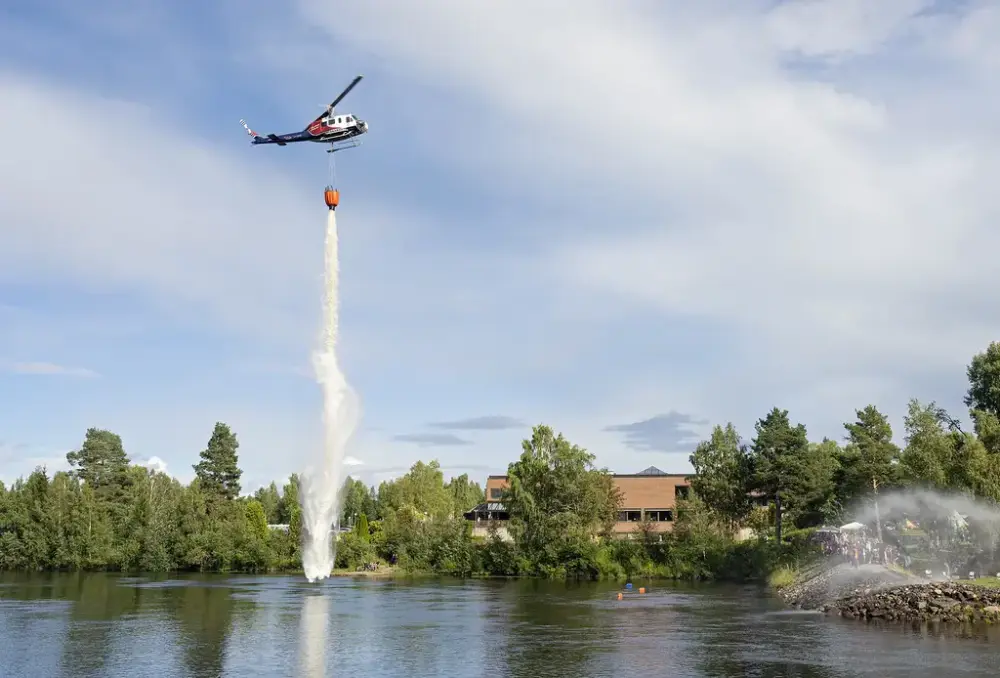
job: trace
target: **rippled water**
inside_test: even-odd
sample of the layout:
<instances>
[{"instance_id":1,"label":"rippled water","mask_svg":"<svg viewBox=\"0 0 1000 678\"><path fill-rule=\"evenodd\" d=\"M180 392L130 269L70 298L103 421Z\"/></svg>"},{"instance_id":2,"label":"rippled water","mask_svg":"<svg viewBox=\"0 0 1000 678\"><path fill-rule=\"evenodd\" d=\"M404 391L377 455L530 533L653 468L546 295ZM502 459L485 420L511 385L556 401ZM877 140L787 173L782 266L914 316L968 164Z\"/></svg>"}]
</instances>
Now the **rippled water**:
<instances>
[{"instance_id":1,"label":"rippled water","mask_svg":"<svg viewBox=\"0 0 1000 678\"><path fill-rule=\"evenodd\" d=\"M607 676L805 676L997 676L999 629L938 633L895 625L880 626L786 610L771 596L755 587L652 585L645 595L627 594L618 602L614 584L565 584L529 581L386 581L340 578L313 586L296 577L187 577L155 580L93 575L0 576L0 676L52 677L309 676L393 677L436 676L602 677Z\"/></svg>"}]
</instances>

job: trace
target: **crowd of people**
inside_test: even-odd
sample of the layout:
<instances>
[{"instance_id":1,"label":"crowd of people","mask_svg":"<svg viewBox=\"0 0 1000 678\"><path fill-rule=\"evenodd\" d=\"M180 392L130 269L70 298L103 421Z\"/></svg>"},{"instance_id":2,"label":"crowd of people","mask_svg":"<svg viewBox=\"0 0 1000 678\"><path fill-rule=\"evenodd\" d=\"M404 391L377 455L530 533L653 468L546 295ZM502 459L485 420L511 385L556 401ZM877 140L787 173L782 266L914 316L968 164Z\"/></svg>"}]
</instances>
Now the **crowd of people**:
<instances>
[{"instance_id":1,"label":"crowd of people","mask_svg":"<svg viewBox=\"0 0 1000 678\"><path fill-rule=\"evenodd\" d=\"M852 529L838 528L823 528L815 533L826 555L832 557L839 557L846 558L855 568L865 564L898 565L900 556L898 547L879 540L870 535L864 527L852 527Z\"/></svg>"}]
</instances>

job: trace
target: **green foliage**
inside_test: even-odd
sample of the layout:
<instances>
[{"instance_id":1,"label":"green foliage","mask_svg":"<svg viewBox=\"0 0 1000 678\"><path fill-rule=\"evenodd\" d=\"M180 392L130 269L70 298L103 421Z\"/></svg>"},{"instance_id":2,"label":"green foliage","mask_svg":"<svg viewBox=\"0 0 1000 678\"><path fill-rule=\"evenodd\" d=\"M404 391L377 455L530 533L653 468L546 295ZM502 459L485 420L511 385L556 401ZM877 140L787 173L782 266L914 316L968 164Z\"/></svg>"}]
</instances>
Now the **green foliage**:
<instances>
[{"instance_id":1,"label":"green foliage","mask_svg":"<svg viewBox=\"0 0 1000 678\"><path fill-rule=\"evenodd\" d=\"M353 532L357 538L366 543L371 542L371 537L367 515L363 513L355 524Z\"/></svg>"},{"instance_id":2,"label":"green foliage","mask_svg":"<svg viewBox=\"0 0 1000 678\"><path fill-rule=\"evenodd\" d=\"M696 475L690 479L692 490L708 504L714 507L720 517L734 526L746 519L752 507L749 497L753 472L752 460L733 425L729 422L724 430L721 426L714 427L710 439L699 444L689 458Z\"/></svg>"},{"instance_id":3,"label":"green foliage","mask_svg":"<svg viewBox=\"0 0 1000 678\"><path fill-rule=\"evenodd\" d=\"M281 495L276 484L272 481L269 486L265 488L260 488L255 492L254 497L262 506L268 524L278 524L282 522L280 514L281 500Z\"/></svg>"},{"instance_id":4,"label":"green foliage","mask_svg":"<svg viewBox=\"0 0 1000 678\"><path fill-rule=\"evenodd\" d=\"M768 578L769 586L777 590L792 585L796 580L797 571L791 567L785 566L775 570Z\"/></svg>"},{"instance_id":5,"label":"green foliage","mask_svg":"<svg viewBox=\"0 0 1000 678\"><path fill-rule=\"evenodd\" d=\"M341 491L343 506L340 523L345 524L355 523L364 515L368 521L377 518L375 490L369 488L361 481L348 477Z\"/></svg>"},{"instance_id":6,"label":"green foliage","mask_svg":"<svg viewBox=\"0 0 1000 678\"><path fill-rule=\"evenodd\" d=\"M110 499L119 497L127 482L127 471L129 460L124 450L122 441L119 435L103 429L91 428L87 430L83 444L79 450L67 453L67 460L71 467L75 468L74 475L93 489L97 496Z\"/></svg>"},{"instance_id":7,"label":"green foliage","mask_svg":"<svg viewBox=\"0 0 1000 678\"><path fill-rule=\"evenodd\" d=\"M581 558L589 552L592 535L607 531L614 522L620 505L620 495L614 487L609 472L593 467L594 455L570 443L560 433L557 437L549 427L540 424L533 429L532 438L523 442L520 460L509 465L508 472L509 488L503 493L502 500L510 516L510 528L523 555L533 563L540 574L562 567L574 572L578 571Z\"/></svg>"},{"instance_id":8,"label":"green foliage","mask_svg":"<svg viewBox=\"0 0 1000 678\"><path fill-rule=\"evenodd\" d=\"M983 411L1000 418L1000 342L991 342L985 351L974 356L967 369L967 376L970 385L963 403L975 411Z\"/></svg>"},{"instance_id":9,"label":"green foliage","mask_svg":"<svg viewBox=\"0 0 1000 678\"><path fill-rule=\"evenodd\" d=\"M217 421L206 449L200 453L201 461L193 467L204 491L210 496L216 496L231 500L238 496L241 488L240 479L242 472L239 467L237 452L239 445L235 435L226 424Z\"/></svg>"},{"instance_id":10,"label":"green foliage","mask_svg":"<svg viewBox=\"0 0 1000 678\"><path fill-rule=\"evenodd\" d=\"M892 441L892 429L887 418L873 405L868 405L865 409L856 411L858 419L853 423L845 423L849 441L847 453L852 456L848 474L855 492L860 492L862 487L868 486L876 496L880 488L888 488L897 483L900 449Z\"/></svg>"},{"instance_id":11,"label":"green foliage","mask_svg":"<svg viewBox=\"0 0 1000 678\"><path fill-rule=\"evenodd\" d=\"M335 567L354 570L378 559L374 546L367 540L363 539L353 532L347 532L341 534L336 547L336 556Z\"/></svg>"},{"instance_id":12,"label":"green foliage","mask_svg":"<svg viewBox=\"0 0 1000 678\"><path fill-rule=\"evenodd\" d=\"M453 509L452 517L460 519L465 512L485 501L485 492L479 484L470 480L466 473L449 480L445 488L451 496Z\"/></svg>"},{"instance_id":13,"label":"green foliage","mask_svg":"<svg viewBox=\"0 0 1000 678\"><path fill-rule=\"evenodd\" d=\"M505 531L491 524L487 538L473 538L471 523L460 516L485 498L481 486L463 475L445 481L439 461L416 462L405 475L372 488L350 478L343 484L341 522L354 530L340 533L336 548L337 566L352 570L377 560L407 570L455 575L536 576L563 578L620 578L661 577L785 581L817 552L809 537L814 527L839 519L851 503L871 501L876 509L879 493L893 487L931 486L1000 503L1000 343L996 342L970 363L967 402L976 432L968 432L941 407L910 401L902 450L894 444L888 419L872 404L855 412L856 420L845 424L846 446L829 439L810 443L804 425L793 425L786 410L775 408L756 423L754 440L746 446L733 425L719 426L692 453L691 499L677 501L672 532L661 532L662 523L642 522L628 540L609 534L622 500L608 471L596 467L594 455L543 425L536 426L508 470L509 486L501 498L511 517ZM236 435L222 422L216 425L190 485L130 463L119 435L102 429L88 428L81 448L66 455L73 471L50 476L43 467L8 486L0 483L0 570L68 569L246 571L290 570L300 567L302 526L298 478L294 473L280 489L277 482L241 498ZM778 496L788 520L779 543L773 532L780 515L775 506Z\"/></svg>"}]
</instances>

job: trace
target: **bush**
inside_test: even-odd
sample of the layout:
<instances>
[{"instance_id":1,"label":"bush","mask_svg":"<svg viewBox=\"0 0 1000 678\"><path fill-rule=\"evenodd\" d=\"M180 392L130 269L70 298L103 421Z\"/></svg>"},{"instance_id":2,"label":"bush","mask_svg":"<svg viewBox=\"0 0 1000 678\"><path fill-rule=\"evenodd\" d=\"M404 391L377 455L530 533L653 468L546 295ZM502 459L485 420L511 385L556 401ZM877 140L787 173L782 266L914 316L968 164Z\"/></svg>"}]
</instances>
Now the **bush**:
<instances>
[{"instance_id":1,"label":"bush","mask_svg":"<svg viewBox=\"0 0 1000 678\"><path fill-rule=\"evenodd\" d=\"M377 560L376 552L372 544L352 532L346 532L341 534L336 546L335 567L354 570L366 564Z\"/></svg>"}]
</instances>

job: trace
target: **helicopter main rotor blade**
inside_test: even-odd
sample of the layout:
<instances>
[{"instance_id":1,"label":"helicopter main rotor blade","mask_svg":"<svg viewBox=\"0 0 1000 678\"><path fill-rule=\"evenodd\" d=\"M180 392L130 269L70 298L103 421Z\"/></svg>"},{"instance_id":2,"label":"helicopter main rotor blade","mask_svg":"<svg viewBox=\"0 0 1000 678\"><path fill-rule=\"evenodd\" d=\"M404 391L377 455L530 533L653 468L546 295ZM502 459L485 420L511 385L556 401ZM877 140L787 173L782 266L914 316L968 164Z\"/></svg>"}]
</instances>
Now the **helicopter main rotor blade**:
<instances>
[{"instance_id":1,"label":"helicopter main rotor blade","mask_svg":"<svg viewBox=\"0 0 1000 678\"><path fill-rule=\"evenodd\" d=\"M345 98L348 93L358 84L363 77L362 75L357 75L352 81L334 101L329 105L328 109L332 112L338 103Z\"/></svg>"}]
</instances>

